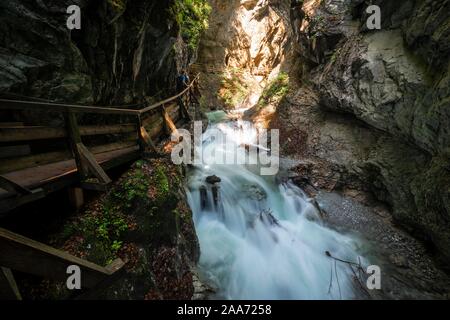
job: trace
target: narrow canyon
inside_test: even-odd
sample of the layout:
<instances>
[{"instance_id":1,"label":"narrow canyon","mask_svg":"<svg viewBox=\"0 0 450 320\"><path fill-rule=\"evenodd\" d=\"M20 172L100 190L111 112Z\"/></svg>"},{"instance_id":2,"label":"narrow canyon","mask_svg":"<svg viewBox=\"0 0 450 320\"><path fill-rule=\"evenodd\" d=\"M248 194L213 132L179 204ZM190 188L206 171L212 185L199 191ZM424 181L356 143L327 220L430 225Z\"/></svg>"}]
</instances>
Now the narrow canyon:
<instances>
[{"instance_id":1,"label":"narrow canyon","mask_svg":"<svg viewBox=\"0 0 450 320\"><path fill-rule=\"evenodd\" d=\"M173 96L181 115L171 109L170 102L162 103L162 118L145 122L138 116L139 140L146 134L155 140L151 151L111 169L112 184L106 192L86 191L83 204L73 209L66 200L67 190L52 191L48 198L13 210L13 214L0 218L0 226L105 267L118 258L126 262L124 275L94 298L103 299L233 299L450 299L450 2L443 0L179 0L162 1L128 0L15 1L0 2L0 98L99 107L105 106L136 111ZM184 113L193 121L202 121L202 140L190 151L204 154L203 163L175 164L170 157L180 129L193 132L193 122L180 120ZM19 273L15 276L25 299L65 299L71 294L62 284ZM62 128L68 119L55 114L1 108L0 138L7 123ZM259 153L271 154L270 146L279 141L279 172L273 176L260 175ZM69 31L66 26L66 7L75 3L82 9L82 29ZM78 116L79 126L112 126L112 120L104 115L84 114ZM186 107L178 80L184 70L195 85ZM381 8L381 29L370 30L367 26L369 4ZM24 169L6 154L0 157L0 176ZM381 287L368 289L369 267L375 267L381 273ZM87 144L111 143L117 132L103 139L86 134L80 138ZM265 131L279 133L279 140L269 139L269 147L260 145L257 136ZM215 163L214 154L244 161L233 165ZM121 115L114 120L124 127L134 120ZM30 150L50 150L49 143L32 144ZM6 139L1 140L0 151L16 145ZM252 146L258 150L254 160L250 154ZM255 163L245 164L246 155ZM216 134L227 137L225 144Z\"/></svg>"}]
</instances>

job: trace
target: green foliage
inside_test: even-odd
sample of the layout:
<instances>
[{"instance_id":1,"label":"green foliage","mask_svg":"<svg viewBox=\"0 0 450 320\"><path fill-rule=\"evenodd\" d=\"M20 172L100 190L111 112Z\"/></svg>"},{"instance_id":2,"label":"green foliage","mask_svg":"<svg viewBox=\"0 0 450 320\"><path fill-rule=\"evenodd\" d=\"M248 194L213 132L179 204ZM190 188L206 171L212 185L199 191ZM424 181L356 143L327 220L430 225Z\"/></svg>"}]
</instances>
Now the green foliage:
<instances>
[{"instance_id":1,"label":"green foliage","mask_svg":"<svg viewBox=\"0 0 450 320\"><path fill-rule=\"evenodd\" d=\"M193 49L193 50L197 48L199 43L200 37L203 31L208 28L208 21L211 10L210 6L206 0L176 0L170 9L171 14L177 22L180 27L182 36L188 44L189 48Z\"/></svg>"},{"instance_id":2,"label":"green foliage","mask_svg":"<svg viewBox=\"0 0 450 320\"><path fill-rule=\"evenodd\" d=\"M167 198L169 194L169 181L164 170L162 166L158 166L155 171L154 175L154 179L155 187L157 191L157 195L156 200L158 205L161 205Z\"/></svg>"},{"instance_id":3,"label":"green foliage","mask_svg":"<svg viewBox=\"0 0 450 320\"><path fill-rule=\"evenodd\" d=\"M265 106L271 103L277 103L288 93L289 89L289 78L288 74L282 72L267 85L262 94L258 103L261 106Z\"/></svg>"},{"instance_id":4,"label":"green foliage","mask_svg":"<svg viewBox=\"0 0 450 320\"><path fill-rule=\"evenodd\" d=\"M249 89L247 83L243 79L242 71L236 68L230 70L222 75L222 84L221 88L218 93L218 97L223 100L226 105L230 107L234 107L242 103L249 93Z\"/></svg>"},{"instance_id":5,"label":"green foliage","mask_svg":"<svg viewBox=\"0 0 450 320\"><path fill-rule=\"evenodd\" d=\"M126 0L108 0L109 5L116 11L118 12L122 12L125 11L126 7Z\"/></svg>"},{"instance_id":6,"label":"green foliage","mask_svg":"<svg viewBox=\"0 0 450 320\"><path fill-rule=\"evenodd\" d=\"M113 206L111 202L107 201L102 205L102 211L97 214L87 215L82 217L77 224L70 226L70 232L83 236L85 239L84 243L89 259L97 263L105 265L109 264L116 257L117 253L121 248L123 243L122 239L124 234L128 231L128 225L124 216L117 208Z\"/></svg>"},{"instance_id":7,"label":"green foliage","mask_svg":"<svg viewBox=\"0 0 450 320\"><path fill-rule=\"evenodd\" d=\"M149 187L149 182L146 178L144 173L142 169L143 162L136 162L136 169L132 171L123 184L121 190L117 190L114 194L115 197L122 202L125 207L130 208L132 207L135 200L145 198Z\"/></svg>"}]
</instances>

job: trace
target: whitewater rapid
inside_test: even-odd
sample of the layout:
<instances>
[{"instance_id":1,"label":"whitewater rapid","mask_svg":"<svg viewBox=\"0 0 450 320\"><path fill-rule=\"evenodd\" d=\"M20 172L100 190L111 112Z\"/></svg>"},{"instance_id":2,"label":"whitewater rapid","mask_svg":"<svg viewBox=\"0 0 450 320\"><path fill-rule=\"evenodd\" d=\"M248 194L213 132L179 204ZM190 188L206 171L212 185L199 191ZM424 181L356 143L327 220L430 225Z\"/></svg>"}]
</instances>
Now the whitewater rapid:
<instances>
[{"instance_id":1,"label":"whitewater rapid","mask_svg":"<svg viewBox=\"0 0 450 320\"><path fill-rule=\"evenodd\" d=\"M278 182L276 177L260 176L257 165L225 165L215 164L211 154L223 153L237 150L245 153L245 144L256 143L257 131L251 123L240 120L233 121L225 120L211 123L202 138L202 150L195 150L203 153L203 163L190 170L186 188L189 203L194 215L194 221L201 248L199 267L206 280L218 290L214 298L227 299L352 299L357 297L354 275L349 265L337 262L325 254L328 252L342 260L367 262L358 253L359 244L358 240L328 228L323 224L317 211L302 190L290 182ZM218 201L214 201L213 187L204 180L213 174L221 178ZM228 138L225 143L233 143L235 148L225 148L222 142L210 138L212 130L221 130ZM201 201L201 187L207 190L207 201Z\"/></svg>"}]
</instances>

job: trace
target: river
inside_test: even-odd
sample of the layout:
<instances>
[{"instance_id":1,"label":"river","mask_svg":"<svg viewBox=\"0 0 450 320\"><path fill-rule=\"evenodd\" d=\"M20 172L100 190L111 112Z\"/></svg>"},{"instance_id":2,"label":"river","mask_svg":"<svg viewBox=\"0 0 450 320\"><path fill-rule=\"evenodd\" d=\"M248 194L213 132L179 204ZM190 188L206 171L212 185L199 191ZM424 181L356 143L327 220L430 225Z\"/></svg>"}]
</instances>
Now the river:
<instances>
[{"instance_id":1,"label":"river","mask_svg":"<svg viewBox=\"0 0 450 320\"><path fill-rule=\"evenodd\" d=\"M190 170L187 185L188 200L194 215L194 221L201 248L199 267L206 280L216 288L217 292L213 298L222 299L352 299L358 297L357 282L349 264L340 262L328 255L347 261L358 262L365 266L368 262L358 254L359 241L351 236L339 233L329 228L323 223L317 210L302 190L289 181L279 181L276 176L261 176L258 165L225 165L216 163L217 155L233 152L245 155L245 145L257 143L257 131L251 123L240 120L230 120L213 112L209 117L211 121L202 138L202 149L195 152L203 152L203 163ZM215 174L221 179L218 199L214 199L213 185L206 183L206 178ZM227 137L226 141L210 138L215 130L219 130ZM207 198L202 201L201 188L206 189Z\"/></svg>"}]
</instances>

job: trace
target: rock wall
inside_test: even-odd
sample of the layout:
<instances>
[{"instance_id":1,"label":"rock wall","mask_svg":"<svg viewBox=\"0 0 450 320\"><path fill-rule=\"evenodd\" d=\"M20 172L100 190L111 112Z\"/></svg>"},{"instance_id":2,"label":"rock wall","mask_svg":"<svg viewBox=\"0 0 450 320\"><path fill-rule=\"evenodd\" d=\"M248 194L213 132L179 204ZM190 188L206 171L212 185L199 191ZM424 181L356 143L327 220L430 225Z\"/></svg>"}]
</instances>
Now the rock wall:
<instances>
[{"instance_id":1,"label":"rock wall","mask_svg":"<svg viewBox=\"0 0 450 320\"><path fill-rule=\"evenodd\" d=\"M1 1L0 6L0 92L10 92L23 95L73 103L122 104L142 102L145 96L152 96L173 87L178 70L187 66L189 57L185 44L180 36L179 27L169 11L174 1L120 0L80 0L44 1L24 0L22 1ZM81 30L68 30L66 26L67 7L74 4L81 6Z\"/></svg>"},{"instance_id":2,"label":"rock wall","mask_svg":"<svg viewBox=\"0 0 450 320\"><path fill-rule=\"evenodd\" d=\"M203 92L207 106L215 108L224 105L216 95L223 87L223 74L242 78L241 84L247 88L246 93L253 96L246 99L255 102L268 80L272 78L279 72L280 68L289 68L285 64L287 55L290 51L292 33L289 20L289 0L235 0L229 1L209 0L212 10L208 29L203 36L199 49L198 58L199 69L202 73L203 82L209 85ZM239 69L239 75L232 74Z\"/></svg>"},{"instance_id":3,"label":"rock wall","mask_svg":"<svg viewBox=\"0 0 450 320\"><path fill-rule=\"evenodd\" d=\"M450 19L448 1L380 1L310 0L306 1L293 1L291 19L296 31L298 53L302 62L303 84L297 91L290 94L278 111L278 119L274 122L288 124L282 131L294 141L296 135L305 143L304 150L291 153L307 157L310 161L298 170L317 185L331 189L364 189L370 191L379 199L391 205L395 221L436 246L441 257L450 262L450 107L449 103L450 79L449 51ZM382 12L382 30L367 31L365 9L371 4L378 4ZM289 148L288 137L284 138L286 152Z\"/></svg>"}]
</instances>

